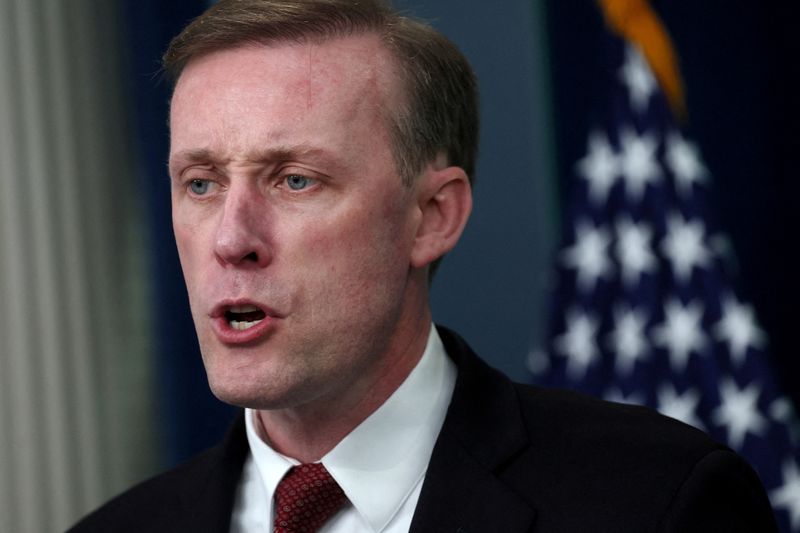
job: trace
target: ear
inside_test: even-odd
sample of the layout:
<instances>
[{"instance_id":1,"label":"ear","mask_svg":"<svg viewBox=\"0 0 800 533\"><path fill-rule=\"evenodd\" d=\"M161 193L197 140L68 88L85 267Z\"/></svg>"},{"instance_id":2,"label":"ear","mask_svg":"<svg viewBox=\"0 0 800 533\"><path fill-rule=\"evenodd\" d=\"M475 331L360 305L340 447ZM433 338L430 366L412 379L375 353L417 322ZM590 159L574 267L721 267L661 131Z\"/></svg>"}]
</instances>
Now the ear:
<instances>
[{"instance_id":1,"label":"ear","mask_svg":"<svg viewBox=\"0 0 800 533\"><path fill-rule=\"evenodd\" d=\"M418 178L418 191L417 198L421 216L417 230L411 256L411 266L415 268L425 267L451 250L459 239L465 227L472 208L472 197L471 186L464 170L459 167L449 166L442 168L433 162Z\"/></svg>"}]
</instances>

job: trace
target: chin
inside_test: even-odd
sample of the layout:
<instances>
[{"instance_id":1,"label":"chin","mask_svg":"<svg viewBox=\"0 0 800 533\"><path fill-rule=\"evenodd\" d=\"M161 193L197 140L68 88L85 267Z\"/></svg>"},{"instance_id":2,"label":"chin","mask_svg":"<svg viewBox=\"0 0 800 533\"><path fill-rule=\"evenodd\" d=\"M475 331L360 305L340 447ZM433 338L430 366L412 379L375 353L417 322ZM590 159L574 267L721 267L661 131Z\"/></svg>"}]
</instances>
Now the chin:
<instances>
[{"instance_id":1,"label":"chin","mask_svg":"<svg viewBox=\"0 0 800 533\"><path fill-rule=\"evenodd\" d=\"M253 365L254 361L252 355L241 356L223 347L210 343L205 344L201 342L201 351L209 388L216 398L225 403L235 406L246 408L254 408L264 394L272 380L262 378L257 368Z\"/></svg>"},{"instance_id":2,"label":"chin","mask_svg":"<svg viewBox=\"0 0 800 533\"><path fill-rule=\"evenodd\" d=\"M206 365L208 383L211 391L220 401L232 405L245 408L255 408L262 403L268 385L263 382L257 383L253 372L248 372L247 369L216 368L212 365Z\"/></svg>"},{"instance_id":3,"label":"chin","mask_svg":"<svg viewBox=\"0 0 800 533\"><path fill-rule=\"evenodd\" d=\"M207 368L208 382L212 392L220 401L238 407L262 410L280 409L293 407L308 402L309 388L300 383L293 384L290 380L282 379L277 376L267 376L252 369L211 369Z\"/></svg>"},{"instance_id":4,"label":"chin","mask_svg":"<svg viewBox=\"0 0 800 533\"><path fill-rule=\"evenodd\" d=\"M229 383L226 381L219 382L209 379L210 388L215 397L221 401L230 405L243 408L260 409L270 409L279 408L281 402L274 399L265 394L263 388L250 387L242 383Z\"/></svg>"}]
</instances>

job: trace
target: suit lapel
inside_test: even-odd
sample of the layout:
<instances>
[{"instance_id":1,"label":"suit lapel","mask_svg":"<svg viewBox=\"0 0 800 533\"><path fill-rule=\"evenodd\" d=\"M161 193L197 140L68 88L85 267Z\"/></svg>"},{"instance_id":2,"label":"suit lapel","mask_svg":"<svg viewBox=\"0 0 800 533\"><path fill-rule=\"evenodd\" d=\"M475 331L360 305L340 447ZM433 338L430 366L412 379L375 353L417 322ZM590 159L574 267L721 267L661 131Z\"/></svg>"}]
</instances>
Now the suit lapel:
<instances>
[{"instance_id":1,"label":"suit lapel","mask_svg":"<svg viewBox=\"0 0 800 533\"><path fill-rule=\"evenodd\" d=\"M531 506L504 484L484 465L477 462L451 434L442 434L437 444L438 451L432 459L410 529L410 533L520 533L530 530L535 514Z\"/></svg>"},{"instance_id":2,"label":"suit lapel","mask_svg":"<svg viewBox=\"0 0 800 533\"><path fill-rule=\"evenodd\" d=\"M459 337L443 328L438 329L448 353L458 367L457 383L444 425L434 449L410 530L411 533L486 532L520 533L531 529L535 516L535 511L531 502L526 501L502 480L502 469L528 446L528 439L522 420L515 391L507 379L483 363Z\"/></svg>"}]
</instances>

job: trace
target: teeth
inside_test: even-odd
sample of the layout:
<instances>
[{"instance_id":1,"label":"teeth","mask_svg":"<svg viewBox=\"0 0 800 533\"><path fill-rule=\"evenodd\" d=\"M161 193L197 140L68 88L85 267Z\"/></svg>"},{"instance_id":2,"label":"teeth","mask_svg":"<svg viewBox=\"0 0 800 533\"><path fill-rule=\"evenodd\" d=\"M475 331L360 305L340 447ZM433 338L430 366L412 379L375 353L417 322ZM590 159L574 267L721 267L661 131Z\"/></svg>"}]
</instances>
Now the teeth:
<instances>
[{"instance_id":1,"label":"teeth","mask_svg":"<svg viewBox=\"0 0 800 533\"><path fill-rule=\"evenodd\" d=\"M232 329L242 331L252 328L261 322L266 316L265 312L253 304L231 305L225 312L225 317Z\"/></svg>"},{"instance_id":2,"label":"teeth","mask_svg":"<svg viewBox=\"0 0 800 533\"><path fill-rule=\"evenodd\" d=\"M231 320L230 325L233 329L237 330L242 331L246 330L256 325L263 320L249 321L245 321Z\"/></svg>"},{"instance_id":3,"label":"teeth","mask_svg":"<svg viewBox=\"0 0 800 533\"><path fill-rule=\"evenodd\" d=\"M250 304L246 304L248 305L231 306L229 311L233 313L240 313L255 312L259 310L259 308Z\"/></svg>"}]
</instances>

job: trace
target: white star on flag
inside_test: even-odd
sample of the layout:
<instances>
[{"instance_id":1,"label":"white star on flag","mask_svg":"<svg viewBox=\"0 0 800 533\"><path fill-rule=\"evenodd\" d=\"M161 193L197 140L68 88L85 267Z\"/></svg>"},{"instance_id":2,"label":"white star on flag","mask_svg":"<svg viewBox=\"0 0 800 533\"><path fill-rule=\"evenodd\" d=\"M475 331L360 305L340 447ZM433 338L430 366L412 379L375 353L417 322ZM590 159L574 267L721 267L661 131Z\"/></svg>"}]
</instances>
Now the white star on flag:
<instances>
[{"instance_id":1,"label":"white star on flag","mask_svg":"<svg viewBox=\"0 0 800 533\"><path fill-rule=\"evenodd\" d=\"M622 279L627 288L634 288L639 281L642 274L655 272L657 263L655 255L651 252L650 243L653 233L649 225L643 223L639 224L633 223L629 217L622 217L616 222L617 238L616 248L617 256L622 268Z\"/></svg>"},{"instance_id":2,"label":"white star on flag","mask_svg":"<svg viewBox=\"0 0 800 533\"><path fill-rule=\"evenodd\" d=\"M645 359L649 351L648 343L645 334L645 328L647 320L646 315L639 310L618 306L614 311L614 317L615 329L609 333L608 340L609 347L616 356L615 370L621 374L627 375L631 373L637 360Z\"/></svg>"},{"instance_id":3,"label":"white star on flag","mask_svg":"<svg viewBox=\"0 0 800 533\"><path fill-rule=\"evenodd\" d=\"M744 362L748 347L763 348L766 343L766 335L756 324L754 311L751 306L739 303L735 296L731 294L725 297L722 304L722 318L713 328L715 338L727 343L732 359L738 366Z\"/></svg>"},{"instance_id":4,"label":"white star on flag","mask_svg":"<svg viewBox=\"0 0 800 533\"><path fill-rule=\"evenodd\" d=\"M705 227L701 220L687 221L679 213L672 213L667 219L667 234L661 244L662 251L669 259L676 278L683 283L688 283L694 267L706 267L710 265L711 255L704 243Z\"/></svg>"},{"instance_id":5,"label":"white star on flag","mask_svg":"<svg viewBox=\"0 0 800 533\"><path fill-rule=\"evenodd\" d=\"M780 397L771 404L768 411L771 417L785 426L789 434L792 444L796 445L800 440L800 419L798 419L794 406L791 400L785 397Z\"/></svg>"},{"instance_id":6,"label":"white star on flag","mask_svg":"<svg viewBox=\"0 0 800 533\"><path fill-rule=\"evenodd\" d=\"M651 134L646 133L638 136L632 128L624 128L620 134L620 156L621 174L625 183L627 195L633 201L637 202L641 200L648 184L654 184L660 181L663 174L656 157L656 152L658 145L656 138Z\"/></svg>"},{"instance_id":7,"label":"white star on flag","mask_svg":"<svg viewBox=\"0 0 800 533\"><path fill-rule=\"evenodd\" d=\"M757 383L753 383L741 390L732 379L727 378L721 383L720 392L720 404L712 414L712 419L716 424L728 427L728 444L737 449L741 448L747 433L759 436L767 429L768 422L760 413L758 407L758 401L761 391Z\"/></svg>"},{"instance_id":8,"label":"white star on flag","mask_svg":"<svg viewBox=\"0 0 800 533\"><path fill-rule=\"evenodd\" d=\"M567 373L574 379L580 379L585 375L588 368L600 355L596 340L596 336L599 326L599 321L591 315L572 308L566 313L566 332L554 340L554 345L557 351L568 358Z\"/></svg>"},{"instance_id":9,"label":"white star on flag","mask_svg":"<svg viewBox=\"0 0 800 533\"><path fill-rule=\"evenodd\" d=\"M620 80L627 86L629 94L631 107L638 112L641 113L647 110L651 98L657 88L657 83L650 69L638 49L629 45L626 49L626 60L619 73Z\"/></svg>"},{"instance_id":10,"label":"white star on flag","mask_svg":"<svg viewBox=\"0 0 800 533\"><path fill-rule=\"evenodd\" d=\"M684 307L677 299L672 298L664 305L665 321L653 329L653 339L655 344L666 348L669 352L670 362L674 371L681 372L686 369L689 357L692 352L700 354L707 344L701 325L703 312L703 306L699 301L691 302Z\"/></svg>"},{"instance_id":11,"label":"white star on flag","mask_svg":"<svg viewBox=\"0 0 800 533\"><path fill-rule=\"evenodd\" d=\"M772 505L776 508L784 508L789 515L792 530L796 530L800 529L800 471L795 461L790 459L784 462L782 469L783 485L779 488L772 491L769 496Z\"/></svg>"},{"instance_id":12,"label":"white star on flag","mask_svg":"<svg viewBox=\"0 0 800 533\"><path fill-rule=\"evenodd\" d=\"M682 394L678 394L674 387L670 384L664 384L658 388L657 394L658 411L665 415L678 420L702 430L705 430L704 425L698 416L696 412L700 402L701 396L698 390L694 388L690 388Z\"/></svg>"},{"instance_id":13,"label":"white star on flag","mask_svg":"<svg viewBox=\"0 0 800 533\"><path fill-rule=\"evenodd\" d=\"M678 193L685 197L691 195L693 184L706 184L709 178L709 173L701 159L699 151L695 144L687 140L677 131L673 131L667 136L666 143L665 161L674 175Z\"/></svg>"},{"instance_id":14,"label":"white star on flag","mask_svg":"<svg viewBox=\"0 0 800 533\"><path fill-rule=\"evenodd\" d=\"M602 227L595 227L585 220L576 224L576 243L562 252L562 260L565 266L577 270L577 285L583 292L591 292L600 278L609 278L612 272L612 264L609 258L608 249L612 240L608 230Z\"/></svg>"},{"instance_id":15,"label":"white star on flag","mask_svg":"<svg viewBox=\"0 0 800 533\"><path fill-rule=\"evenodd\" d=\"M599 206L604 205L607 199L609 192L618 178L620 170L619 161L605 134L598 129L590 133L588 140L588 152L584 158L576 163L576 173L588 181L589 195L594 204Z\"/></svg>"}]
</instances>

